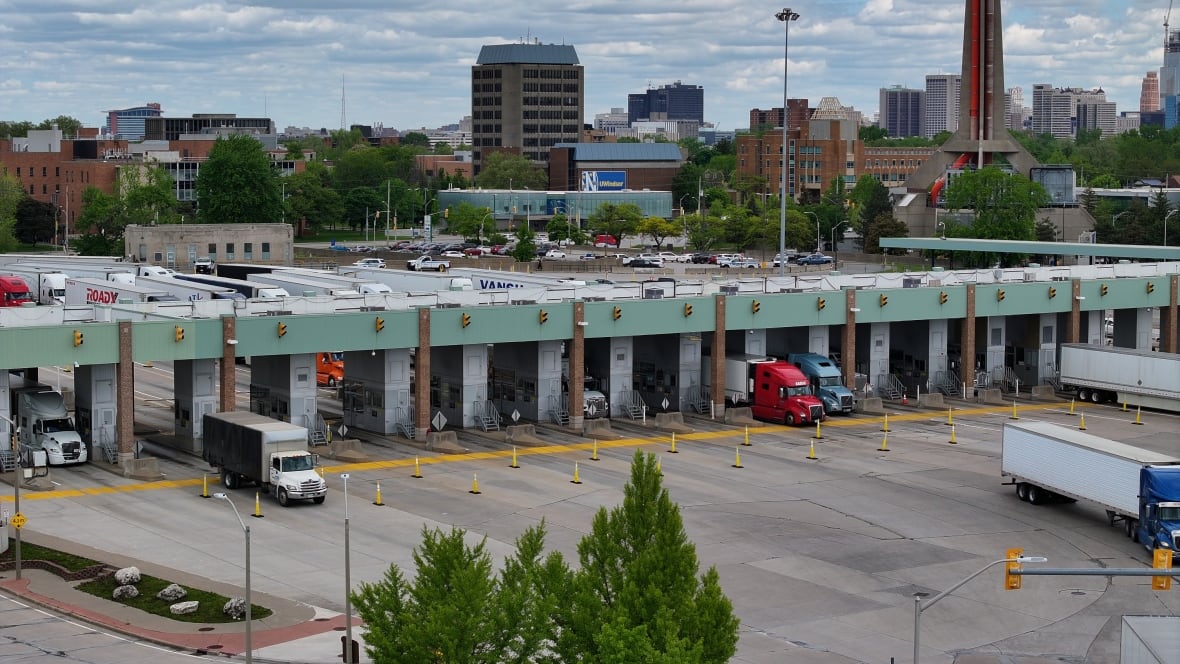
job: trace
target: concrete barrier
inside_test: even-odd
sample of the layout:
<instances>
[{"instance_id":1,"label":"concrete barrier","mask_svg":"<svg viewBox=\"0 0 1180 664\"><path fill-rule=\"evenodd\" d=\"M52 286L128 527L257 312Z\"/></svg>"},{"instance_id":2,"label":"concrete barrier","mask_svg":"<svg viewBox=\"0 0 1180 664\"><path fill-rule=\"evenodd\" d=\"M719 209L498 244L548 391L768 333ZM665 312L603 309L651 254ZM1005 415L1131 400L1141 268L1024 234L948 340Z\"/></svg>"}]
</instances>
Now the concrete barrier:
<instances>
[{"instance_id":1,"label":"concrete barrier","mask_svg":"<svg viewBox=\"0 0 1180 664\"><path fill-rule=\"evenodd\" d=\"M363 452L361 445L361 441L357 439L337 439L328 444L325 456L337 460L349 462L362 461L369 458L367 454ZM317 448L311 448L314 453Z\"/></svg>"},{"instance_id":2,"label":"concrete barrier","mask_svg":"<svg viewBox=\"0 0 1180 664\"><path fill-rule=\"evenodd\" d=\"M886 412L884 408L882 399L879 397L865 397L857 401L856 408L857 412L870 415L882 415Z\"/></svg>"},{"instance_id":3,"label":"concrete barrier","mask_svg":"<svg viewBox=\"0 0 1180 664\"><path fill-rule=\"evenodd\" d=\"M613 432L610 419L604 418L597 418L595 419L585 419L583 422L583 435L587 437L599 439L616 439L621 436Z\"/></svg>"},{"instance_id":4,"label":"concrete barrier","mask_svg":"<svg viewBox=\"0 0 1180 664\"><path fill-rule=\"evenodd\" d=\"M1059 399L1056 392L1052 385L1036 385L1031 388L1031 397L1036 400L1053 401Z\"/></svg>"},{"instance_id":5,"label":"concrete barrier","mask_svg":"<svg viewBox=\"0 0 1180 664\"><path fill-rule=\"evenodd\" d=\"M154 457L133 458L129 455L120 459L124 477L143 481L164 480L164 474L159 470L158 459Z\"/></svg>"},{"instance_id":6,"label":"concrete barrier","mask_svg":"<svg viewBox=\"0 0 1180 664\"><path fill-rule=\"evenodd\" d=\"M726 409L723 418L723 422L727 424L744 425L749 425L758 424L759 422L753 418L750 407L731 407Z\"/></svg>"},{"instance_id":7,"label":"concrete barrier","mask_svg":"<svg viewBox=\"0 0 1180 664\"><path fill-rule=\"evenodd\" d=\"M445 431L441 432L428 432L425 439L425 445L426 449L445 453L465 453L467 449L459 445L455 431Z\"/></svg>"},{"instance_id":8,"label":"concrete barrier","mask_svg":"<svg viewBox=\"0 0 1180 664\"><path fill-rule=\"evenodd\" d=\"M690 433L695 430L684 424L683 414L679 412L670 412L666 413L655 413L655 425L658 430L679 433Z\"/></svg>"},{"instance_id":9,"label":"concrete barrier","mask_svg":"<svg viewBox=\"0 0 1180 664\"><path fill-rule=\"evenodd\" d=\"M945 409L946 405L943 393L927 393L920 396L918 406L925 408L940 409Z\"/></svg>"},{"instance_id":10,"label":"concrete barrier","mask_svg":"<svg viewBox=\"0 0 1180 664\"><path fill-rule=\"evenodd\" d=\"M997 388L990 388L988 389L977 389L978 398L981 403L990 404L1000 404L1005 403L1002 391Z\"/></svg>"},{"instance_id":11,"label":"concrete barrier","mask_svg":"<svg viewBox=\"0 0 1180 664\"><path fill-rule=\"evenodd\" d=\"M508 444L527 446L536 446L546 444L536 434L535 424L525 424L523 425L510 425L505 428L505 440Z\"/></svg>"}]
</instances>

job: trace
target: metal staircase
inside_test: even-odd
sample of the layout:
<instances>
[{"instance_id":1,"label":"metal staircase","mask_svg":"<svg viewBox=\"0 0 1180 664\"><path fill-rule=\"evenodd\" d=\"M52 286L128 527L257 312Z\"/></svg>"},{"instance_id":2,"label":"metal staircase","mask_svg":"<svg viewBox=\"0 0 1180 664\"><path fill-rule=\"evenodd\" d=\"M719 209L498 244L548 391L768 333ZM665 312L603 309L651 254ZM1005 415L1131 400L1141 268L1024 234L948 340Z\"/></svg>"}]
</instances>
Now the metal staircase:
<instances>
[{"instance_id":1,"label":"metal staircase","mask_svg":"<svg viewBox=\"0 0 1180 664\"><path fill-rule=\"evenodd\" d=\"M962 384L956 371L940 371L935 373L930 385L931 389L942 393L947 396L954 397L958 397L962 396Z\"/></svg>"},{"instance_id":2,"label":"metal staircase","mask_svg":"<svg viewBox=\"0 0 1180 664\"><path fill-rule=\"evenodd\" d=\"M628 417L634 420L644 418L645 415L646 405L638 391L623 392L620 407Z\"/></svg>"},{"instance_id":3,"label":"metal staircase","mask_svg":"<svg viewBox=\"0 0 1180 664\"><path fill-rule=\"evenodd\" d=\"M707 414L711 412L711 394L709 389L699 385L691 385L687 390L685 398L689 409L700 414Z\"/></svg>"},{"instance_id":4,"label":"metal staircase","mask_svg":"<svg viewBox=\"0 0 1180 664\"><path fill-rule=\"evenodd\" d=\"M108 431L104 428L97 429L98 439L96 446L105 461L110 464L114 465L118 465L118 446L108 438Z\"/></svg>"},{"instance_id":5,"label":"metal staircase","mask_svg":"<svg viewBox=\"0 0 1180 664\"><path fill-rule=\"evenodd\" d=\"M500 430L500 425L501 417L493 402L489 401L475 401L473 404L473 415L478 425L486 432Z\"/></svg>"},{"instance_id":6,"label":"metal staircase","mask_svg":"<svg viewBox=\"0 0 1180 664\"><path fill-rule=\"evenodd\" d=\"M17 468L16 454L11 450L0 450L0 472L7 473L15 471Z\"/></svg>"},{"instance_id":7,"label":"metal staircase","mask_svg":"<svg viewBox=\"0 0 1180 664\"><path fill-rule=\"evenodd\" d=\"M320 445L328 445L331 441L330 431L324 419L320 413L307 414L307 420L312 424L309 428L309 444L314 447Z\"/></svg>"},{"instance_id":8,"label":"metal staircase","mask_svg":"<svg viewBox=\"0 0 1180 664\"><path fill-rule=\"evenodd\" d=\"M568 426L570 421L570 416L565 395L549 395L549 410L550 418L556 425L564 427Z\"/></svg>"},{"instance_id":9,"label":"metal staircase","mask_svg":"<svg viewBox=\"0 0 1180 664\"><path fill-rule=\"evenodd\" d=\"M415 438L415 406L411 406L399 407L395 408L395 423L398 430L402 435L411 440Z\"/></svg>"},{"instance_id":10,"label":"metal staircase","mask_svg":"<svg viewBox=\"0 0 1180 664\"><path fill-rule=\"evenodd\" d=\"M1018 384L1019 380L1014 370L1010 367L997 366L992 368L991 373L991 379L992 387L997 387L1006 392L1015 392Z\"/></svg>"},{"instance_id":11,"label":"metal staircase","mask_svg":"<svg viewBox=\"0 0 1180 664\"><path fill-rule=\"evenodd\" d=\"M904 386L898 378L892 374L879 374L877 380L876 387L878 396L892 400L900 400L905 392Z\"/></svg>"}]
</instances>

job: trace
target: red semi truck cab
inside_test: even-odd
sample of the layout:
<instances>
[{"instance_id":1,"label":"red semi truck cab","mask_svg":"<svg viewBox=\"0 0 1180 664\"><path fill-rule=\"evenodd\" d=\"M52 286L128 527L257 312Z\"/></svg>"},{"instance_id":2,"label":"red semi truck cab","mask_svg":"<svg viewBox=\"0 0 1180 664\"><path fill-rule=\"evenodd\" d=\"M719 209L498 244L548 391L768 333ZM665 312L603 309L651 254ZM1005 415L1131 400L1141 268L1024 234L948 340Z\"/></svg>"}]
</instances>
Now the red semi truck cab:
<instances>
[{"instance_id":1,"label":"red semi truck cab","mask_svg":"<svg viewBox=\"0 0 1180 664\"><path fill-rule=\"evenodd\" d=\"M753 392L750 397L751 414L759 420L781 422L787 425L800 425L818 422L825 418L823 404L811 391L809 381L799 368L790 363L779 360L753 363L750 367L753 381Z\"/></svg>"},{"instance_id":2,"label":"red semi truck cab","mask_svg":"<svg viewBox=\"0 0 1180 664\"><path fill-rule=\"evenodd\" d=\"M6 275L0 277L0 307L16 307L21 306L27 302L34 303L36 302L25 280L18 276Z\"/></svg>"}]
</instances>

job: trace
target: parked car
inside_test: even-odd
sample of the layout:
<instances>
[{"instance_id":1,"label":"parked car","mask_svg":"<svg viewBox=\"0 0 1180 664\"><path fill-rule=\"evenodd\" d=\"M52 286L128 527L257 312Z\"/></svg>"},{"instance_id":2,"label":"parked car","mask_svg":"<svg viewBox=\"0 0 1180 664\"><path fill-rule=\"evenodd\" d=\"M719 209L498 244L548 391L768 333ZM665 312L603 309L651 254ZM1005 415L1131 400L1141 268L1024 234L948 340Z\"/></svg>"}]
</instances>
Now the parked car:
<instances>
[{"instance_id":1,"label":"parked car","mask_svg":"<svg viewBox=\"0 0 1180 664\"><path fill-rule=\"evenodd\" d=\"M797 261L798 265L820 265L833 263L832 257L819 253L815 253L804 255L799 257Z\"/></svg>"},{"instance_id":2,"label":"parked car","mask_svg":"<svg viewBox=\"0 0 1180 664\"><path fill-rule=\"evenodd\" d=\"M730 253L720 253L722 254L717 254L710 257L710 263L719 265L721 261L734 258L740 256L740 254Z\"/></svg>"},{"instance_id":3,"label":"parked car","mask_svg":"<svg viewBox=\"0 0 1180 664\"><path fill-rule=\"evenodd\" d=\"M353 247L351 251L361 253L368 253L373 251L373 247L366 245L358 245Z\"/></svg>"},{"instance_id":4,"label":"parked car","mask_svg":"<svg viewBox=\"0 0 1180 664\"><path fill-rule=\"evenodd\" d=\"M441 253L441 257L447 259L464 258L465 254L461 251L455 250L448 250Z\"/></svg>"},{"instance_id":5,"label":"parked car","mask_svg":"<svg viewBox=\"0 0 1180 664\"><path fill-rule=\"evenodd\" d=\"M558 249L550 249L543 255L544 259L549 260L563 260L567 258L567 256L565 252Z\"/></svg>"},{"instance_id":6,"label":"parked car","mask_svg":"<svg viewBox=\"0 0 1180 664\"><path fill-rule=\"evenodd\" d=\"M665 263L674 262L686 262L681 259L681 255L675 253L670 251L662 251L655 254Z\"/></svg>"},{"instance_id":7,"label":"parked car","mask_svg":"<svg viewBox=\"0 0 1180 664\"><path fill-rule=\"evenodd\" d=\"M380 258L365 258L354 262L353 265L358 267L371 268L377 268L381 269L385 268L385 261Z\"/></svg>"},{"instance_id":8,"label":"parked car","mask_svg":"<svg viewBox=\"0 0 1180 664\"><path fill-rule=\"evenodd\" d=\"M798 259L798 256L789 251L788 251L786 259L787 264L796 263ZM782 262L782 258L781 254L776 254L772 262L772 267L776 268L780 267Z\"/></svg>"},{"instance_id":9,"label":"parked car","mask_svg":"<svg viewBox=\"0 0 1180 664\"><path fill-rule=\"evenodd\" d=\"M581 260L590 261L598 259L599 257L598 255L591 253L583 253L578 256L578 259Z\"/></svg>"},{"instance_id":10,"label":"parked car","mask_svg":"<svg viewBox=\"0 0 1180 664\"><path fill-rule=\"evenodd\" d=\"M657 258L637 256L624 263L631 268L658 268L663 267L663 263Z\"/></svg>"},{"instance_id":11,"label":"parked car","mask_svg":"<svg viewBox=\"0 0 1180 664\"><path fill-rule=\"evenodd\" d=\"M605 234L600 234L595 237L594 246L597 248L613 248L618 246L618 241L613 235Z\"/></svg>"},{"instance_id":12,"label":"parked car","mask_svg":"<svg viewBox=\"0 0 1180 664\"><path fill-rule=\"evenodd\" d=\"M713 255L708 252L696 252L691 255L690 262L694 264L708 264L713 262Z\"/></svg>"},{"instance_id":13,"label":"parked car","mask_svg":"<svg viewBox=\"0 0 1180 664\"><path fill-rule=\"evenodd\" d=\"M756 268L760 267L760 262L756 259L740 255L726 257L722 259L718 259L717 265L722 268L733 268L737 269L744 268Z\"/></svg>"},{"instance_id":14,"label":"parked car","mask_svg":"<svg viewBox=\"0 0 1180 664\"><path fill-rule=\"evenodd\" d=\"M328 248L332 251L349 252L350 250L346 245L340 244L333 244Z\"/></svg>"},{"instance_id":15,"label":"parked car","mask_svg":"<svg viewBox=\"0 0 1180 664\"><path fill-rule=\"evenodd\" d=\"M211 275L215 273L215 265L213 260L209 257L200 257L194 260L194 269L197 274L209 274Z\"/></svg>"}]
</instances>

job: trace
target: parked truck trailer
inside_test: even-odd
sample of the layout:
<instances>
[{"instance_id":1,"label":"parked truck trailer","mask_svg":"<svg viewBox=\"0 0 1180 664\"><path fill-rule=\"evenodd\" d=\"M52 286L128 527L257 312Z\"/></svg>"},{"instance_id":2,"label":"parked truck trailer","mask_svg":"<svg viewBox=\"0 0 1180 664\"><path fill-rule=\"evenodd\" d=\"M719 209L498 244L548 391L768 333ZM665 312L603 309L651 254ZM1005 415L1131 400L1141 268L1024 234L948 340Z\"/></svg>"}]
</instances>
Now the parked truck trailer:
<instances>
[{"instance_id":1,"label":"parked truck trailer","mask_svg":"<svg viewBox=\"0 0 1180 664\"><path fill-rule=\"evenodd\" d=\"M1015 486L1017 498L1035 505L1062 500L1085 500L1103 508L1111 525L1121 523L1126 535L1149 550L1164 549L1172 551L1175 558L1180 547L1180 457L1143 449L1046 422L1005 423L1002 441L1001 474Z\"/></svg>"},{"instance_id":2,"label":"parked truck trailer","mask_svg":"<svg viewBox=\"0 0 1180 664\"><path fill-rule=\"evenodd\" d=\"M735 406L750 406L752 416L758 419L791 425L814 423L824 419L824 407L821 401L811 393L809 381L799 368L788 362L770 357L743 355L726 355L724 366L725 392L726 401ZM706 356L703 360L702 382L705 389L712 386L712 360Z\"/></svg>"},{"instance_id":3,"label":"parked truck trailer","mask_svg":"<svg viewBox=\"0 0 1180 664\"><path fill-rule=\"evenodd\" d=\"M855 406L855 397L853 392L844 385L842 373L834 360L816 353L793 353L788 355L787 361L798 367L810 382L812 393L822 401L827 414L840 413L851 414Z\"/></svg>"},{"instance_id":4,"label":"parked truck trailer","mask_svg":"<svg viewBox=\"0 0 1180 664\"><path fill-rule=\"evenodd\" d=\"M235 489L247 483L256 484L261 490L270 494L283 506L288 506L292 500L310 500L318 504L323 503L326 496L326 483L314 469L318 464L318 455L308 452L308 433L306 428L249 412L235 411L204 415L203 423L203 457L210 464L220 469L222 484L228 489Z\"/></svg>"},{"instance_id":5,"label":"parked truck trailer","mask_svg":"<svg viewBox=\"0 0 1180 664\"><path fill-rule=\"evenodd\" d=\"M1082 344L1061 344L1060 380L1062 389L1076 392L1078 399L1083 401L1127 403L1134 406L1180 411L1180 355L1155 351Z\"/></svg>"},{"instance_id":6,"label":"parked truck trailer","mask_svg":"<svg viewBox=\"0 0 1180 664\"><path fill-rule=\"evenodd\" d=\"M28 268L19 265L3 270L10 274L24 279L33 297L39 305L58 305L65 304L65 281L68 275L58 270Z\"/></svg>"}]
</instances>

